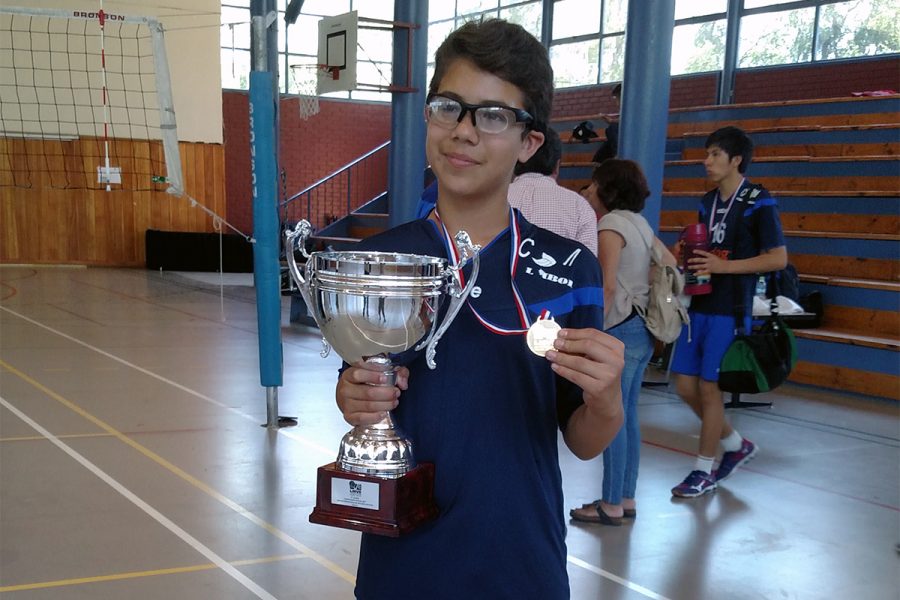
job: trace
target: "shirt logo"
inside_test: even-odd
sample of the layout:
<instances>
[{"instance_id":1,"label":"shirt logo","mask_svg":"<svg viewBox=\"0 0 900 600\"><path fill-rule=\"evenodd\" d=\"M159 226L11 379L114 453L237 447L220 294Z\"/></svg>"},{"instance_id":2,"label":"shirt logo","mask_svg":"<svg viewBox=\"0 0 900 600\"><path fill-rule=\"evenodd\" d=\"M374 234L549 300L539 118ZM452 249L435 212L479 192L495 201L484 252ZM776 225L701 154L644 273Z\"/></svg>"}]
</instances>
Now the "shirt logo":
<instances>
[{"instance_id":1,"label":"shirt logo","mask_svg":"<svg viewBox=\"0 0 900 600\"><path fill-rule=\"evenodd\" d=\"M575 261L581 252L581 248L577 249L571 254L567 258L563 263L563 265L568 266L573 266Z\"/></svg>"},{"instance_id":2,"label":"shirt logo","mask_svg":"<svg viewBox=\"0 0 900 600\"><path fill-rule=\"evenodd\" d=\"M542 269L538 269L538 274L545 280L549 281L572 288L573 286L573 281L567 278L558 276L547 272Z\"/></svg>"},{"instance_id":3,"label":"shirt logo","mask_svg":"<svg viewBox=\"0 0 900 600\"><path fill-rule=\"evenodd\" d=\"M548 268L554 266L557 261L551 256L543 252L541 258L532 258L533 262L539 266Z\"/></svg>"}]
</instances>

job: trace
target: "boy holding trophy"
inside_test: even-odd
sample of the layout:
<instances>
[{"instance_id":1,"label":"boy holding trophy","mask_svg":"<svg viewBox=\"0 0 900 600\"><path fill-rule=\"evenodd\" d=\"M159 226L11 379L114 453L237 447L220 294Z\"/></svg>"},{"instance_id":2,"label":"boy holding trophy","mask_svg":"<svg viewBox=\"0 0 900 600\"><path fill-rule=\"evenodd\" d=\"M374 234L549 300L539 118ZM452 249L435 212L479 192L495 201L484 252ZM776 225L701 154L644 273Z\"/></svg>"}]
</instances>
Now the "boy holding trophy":
<instances>
[{"instance_id":1,"label":"boy holding trophy","mask_svg":"<svg viewBox=\"0 0 900 600\"><path fill-rule=\"evenodd\" d=\"M597 457L614 437L622 422L620 382L624 347L614 338L602 332L602 289L597 259L585 247L530 224L507 204L507 190L517 162L526 162L543 143L552 101L552 72L545 48L521 27L496 19L468 23L450 35L439 49L425 109L428 159L438 179L438 203L428 216L362 241L360 249L446 257L452 263L459 261L451 238L462 229L481 247L477 285L441 339L436 370L429 369L422 352L407 351L393 358L399 369L395 386L384 385L388 377L360 362L342 371L336 389L337 405L351 425L377 424L389 410L401 430L415 442L416 459L434 464L434 495L441 514L435 519L396 539L364 533L361 544L356 593L359 599L521 598L564 599L569 597L561 481L557 449L557 430L561 430L569 450L582 459Z\"/></svg>"}]
</instances>

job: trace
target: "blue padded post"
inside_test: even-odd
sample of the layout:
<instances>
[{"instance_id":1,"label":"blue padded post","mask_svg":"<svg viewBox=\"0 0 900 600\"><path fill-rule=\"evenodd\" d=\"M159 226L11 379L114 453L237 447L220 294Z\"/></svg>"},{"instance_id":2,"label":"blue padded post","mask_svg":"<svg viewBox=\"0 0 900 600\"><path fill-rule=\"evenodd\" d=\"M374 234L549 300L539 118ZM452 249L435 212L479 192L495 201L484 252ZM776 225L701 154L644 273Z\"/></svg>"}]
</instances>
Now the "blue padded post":
<instances>
[{"instance_id":1,"label":"blue padded post","mask_svg":"<svg viewBox=\"0 0 900 600\"><path fill-rule=\"evenodd\" d=\"M674 22L675 0L629 0L626 30L626 44L618 157L633 160L640 164L646 176L651 194L643 212L654 231L658 231L661 200L669 103L671 51Z\"/></svg>"},{"instance_id":2,"label":"blue padded post","mask_svg":"<svg viewBox=\"0 0 900 600\"><path fill-rule=\"evenodd\" d=\"M407 68L411 59L411 85L418 91L394 93L392 103L391 143L389 153L388 197L389 201L389 225L393 227L411 220L415 217L416 208L424 187L424 170L426 166L424 108L427 86L426 78L428 15L428 0L411 0L395 3L394 21L414 23L420 26L411 32L412 50L408 54L409 44L405 28L394 31L393 70L393 81L395 85L406 85Z\"/></svg>"},{"instance_id":3,"label":"blue padded post","mask_svg":"<svg viewBox=\"0 0 900 600\"><path fill-rule=\"evenodd\" d=\"M282 386L282 353L280 323L281 311L279 250L280 246L279 220L277 213L277 179L275 162L274 135L275 112L272 73L254 70L250 75L250 92L249 96L251 147L251 172L253 203L254 273L257 302L260 377L262 386Z\"/></svg>"}]
</instances>

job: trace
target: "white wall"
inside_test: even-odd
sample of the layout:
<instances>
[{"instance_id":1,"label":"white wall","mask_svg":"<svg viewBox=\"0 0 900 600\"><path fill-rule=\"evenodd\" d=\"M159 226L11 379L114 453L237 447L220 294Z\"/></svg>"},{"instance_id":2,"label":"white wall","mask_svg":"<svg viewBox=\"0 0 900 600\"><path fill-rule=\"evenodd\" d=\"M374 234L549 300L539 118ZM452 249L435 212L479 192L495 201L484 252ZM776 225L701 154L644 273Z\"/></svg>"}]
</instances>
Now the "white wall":
<instances>
[{"instance_id":1,"label":"white wall","mask_svg":"<svg viewBox=\"0 0 900 600\"><path fill-rule=\"evenodd\" d=\"M154 17L163 24L174 100L179 140L196 142L223 143L223 133L220 55L220 25L221 5L218 0L147 0L142 2L103 2L104 12L111 14ZM100 2L74 0L8 0L3 3L5 7L18 5L33 8L48 8L96 12L100 8Z\"/></svg>"}]
</instances>

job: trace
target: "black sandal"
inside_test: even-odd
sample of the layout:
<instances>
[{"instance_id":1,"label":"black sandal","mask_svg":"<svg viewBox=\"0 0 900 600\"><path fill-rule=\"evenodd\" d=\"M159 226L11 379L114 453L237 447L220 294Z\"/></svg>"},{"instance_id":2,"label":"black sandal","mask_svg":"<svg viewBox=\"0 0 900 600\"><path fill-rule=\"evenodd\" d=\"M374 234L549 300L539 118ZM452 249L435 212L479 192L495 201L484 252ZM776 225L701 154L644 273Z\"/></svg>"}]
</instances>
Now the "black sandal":
<instances>
[{"instance_id":1,"label":"black sandal","mask_svg":"<svg viewBox=\"0 0 900 600\"><path fill-rule=\"evenodd\" d=\"M589 515L584 515L576 511L579 509L573 509L570 513L571 519L578 521L594 523L611 526L622 526L622 517L613 517L604 512L600 504L598 503L595 505L590 505L582 508L585 509L594 508L597 516Z\"/></svg>"}]
</instances>

